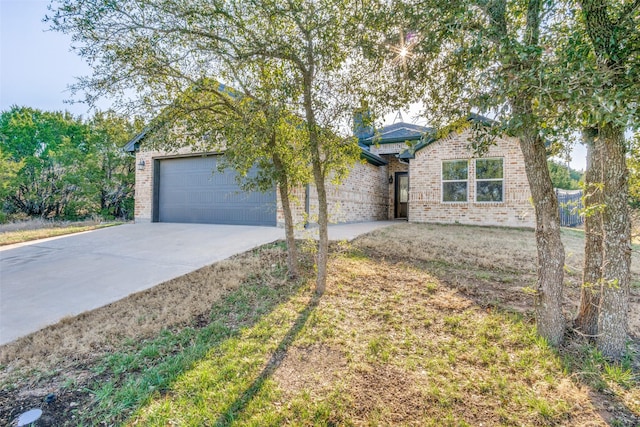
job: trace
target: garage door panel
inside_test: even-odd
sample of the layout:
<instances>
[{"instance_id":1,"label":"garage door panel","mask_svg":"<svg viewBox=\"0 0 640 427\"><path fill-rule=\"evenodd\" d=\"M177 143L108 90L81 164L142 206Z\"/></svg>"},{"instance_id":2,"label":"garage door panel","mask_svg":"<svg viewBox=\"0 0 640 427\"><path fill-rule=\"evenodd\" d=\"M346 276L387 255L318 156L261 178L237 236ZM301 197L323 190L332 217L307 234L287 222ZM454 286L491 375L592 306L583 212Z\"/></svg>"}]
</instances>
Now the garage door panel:
<instances>
[{"instance_id":1,"label":"garage door panel","mask_svg":"<svg viewBox=\"0 0 640 427\"><path fill-rule=\"evenodd\" d=\"M177 222L258 225L276 226L276 194L274 189L265 193L257 192L244 192L237 184L235 178L236 174L234 170L217 171L218 155L208 157L199 157L164 159L159 162L158 187L158 221L163 222ZM255 169L249 176L255 175Z\"/></svg>"}]
</instances>

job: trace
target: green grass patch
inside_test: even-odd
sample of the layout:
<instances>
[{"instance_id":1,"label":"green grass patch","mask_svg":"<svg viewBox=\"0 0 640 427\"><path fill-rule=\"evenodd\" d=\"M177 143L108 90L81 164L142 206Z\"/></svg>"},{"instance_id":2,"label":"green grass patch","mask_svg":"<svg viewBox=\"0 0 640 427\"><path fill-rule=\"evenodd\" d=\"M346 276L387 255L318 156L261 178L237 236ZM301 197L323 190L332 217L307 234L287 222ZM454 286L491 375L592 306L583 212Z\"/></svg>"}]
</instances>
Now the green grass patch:
<instances>
[{"instance_id":1,"label":"green grass patch","mask_svg":"<svg viewBox=\"0 0 640 427\"><path fill-rule=\"evenodd\" d=\"M197 352L198 359L176 376L167 389L153 391L128 421L133 425L227 426L330 425L523 425L574 425L589 419L593 413L587 396L576 387L564 369L561 359L535 332L535 328L520 316L496 311L489 313L471 306L464 310L444 308L454 298L441 285L434 289L433 278L414 270L408 278L406 268L364 258L359 255L334 257L331 270L335 285L319 301L312 298L312 290L304 286L286 298L274 298L279 302L260 313L245 301L257 299L239 292L226 300L233 308L220 307L217 312L227 317L237 312L255 319L233 333L222 334L206 352Z\"/></svg>"},{"instance_id":2,"label":"green grass patch","mask_svg":"<svg viewBox=\"0 0 640 427\"><path fill-rule=\"evenodd\" d=\"M255 351L243 332L251 324L257 337L268 339L272 334L270 321L281 322L268 313L289 297L299 287L299 283L277 288L263 285L256 277L251 282L244 285L214 306L211 313L211 323L200 329L189 327L177 330L163 330L156 338L140 342L128 341L121 350L107 357L93 369L103 379L89 389L94 398L95 404L90 412L79 415L79 420L94 423L111 423L118 420L153 397L163 395L182 375L194 375L200 362L209 354L219 354L233 347L241 356L243 361L237 365L243 370L256 364L245 356ZM222 378L232 378L227 366L217 373Z\"/></svg>"}]
</instances>

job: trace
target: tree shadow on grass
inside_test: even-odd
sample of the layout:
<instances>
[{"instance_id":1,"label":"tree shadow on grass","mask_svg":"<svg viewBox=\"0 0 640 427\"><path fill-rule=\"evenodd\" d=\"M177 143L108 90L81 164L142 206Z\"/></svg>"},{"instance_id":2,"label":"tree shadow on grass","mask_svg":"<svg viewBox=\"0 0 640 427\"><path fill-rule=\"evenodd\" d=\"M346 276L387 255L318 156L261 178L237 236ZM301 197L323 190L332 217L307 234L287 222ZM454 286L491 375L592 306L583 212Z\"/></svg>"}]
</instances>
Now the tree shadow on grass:
<instances>
[{"instance_id":1,"label":"tree shadow on grass","mask_svg":"<svg viewBox=\"0 0 640 427\"><path fill-rule=\"evenodd\" d=\"M169 391L176 380L206 356L208 352L220 346L230 338L238 336L243 329L252 327L305 287L305 280L283 282L279 271L271 271L251 277L249 281L227 295L213 305L210 316L199 316L190 327L161 331L155 338L142 342L133 342L130 347L110 355L100 363L100 373L92 386L91 392L97 404L84 414L87 421L94 422L98 420L109 423L123 421L155 392L163 394ZM300 319L281 343L274 357L285 350L305 322ZM312 310L311 304L301 315L305 321ZM60 420L66 420L69 414L62 414Z\"/></svg>"},{"instance_id":2,"label":"tree shadow on grass","mask_svg":"<svg viewBox=\"0 0 640 427\"><path fill-rule=\"evenodd\" d=\"M314 294L310 301L300 313L294 323L280 342L262 371L246 390L233 402L222 413L213 425L220 426L228 425L236 419L238 414L242 412L256 395L260 392L265 382L272 376L286 356L288 349L304 327L309 317L319 304L320 297Z\"/></svg>"},{"instance_id":3,"label":"tree shadow on grass","mask_svg":"<svg viewBox=\"0 0 640 427\"><path fill-rule=\"evenodd\" d=\"M484 311L515 314L516 319L532 327L535 323L532 298L521 290L535 278L530 272L514 269L510 271L501 270L499 264L494 267L466 262L462 260L433 259L416 254L414 258L395 256L383 251L387 248L372 247L360 248L356 246L355 252L361 256L366 256L377 262L387 262L393 264L408 264L433 276L442 285L449 289L459 292L460 296ZM629 405L621 394L608 386L605 377L604 367L607 363L602 356L598 356L593 344L569 331L562 346L558 347L549 346L551 352L557 357L560 364L571 373L573 380L588 388L591 402L603 421L613 425L626 426L640 426L640 414ZM622 370L629 369L631 378L638 377L638 361L640 357L640 342L635 340L630 343L628 357L633 360L625 365ZM616 387L620 390L637 386L637 381L629 380L629 385Z\"/></svg>"}]
</instances>

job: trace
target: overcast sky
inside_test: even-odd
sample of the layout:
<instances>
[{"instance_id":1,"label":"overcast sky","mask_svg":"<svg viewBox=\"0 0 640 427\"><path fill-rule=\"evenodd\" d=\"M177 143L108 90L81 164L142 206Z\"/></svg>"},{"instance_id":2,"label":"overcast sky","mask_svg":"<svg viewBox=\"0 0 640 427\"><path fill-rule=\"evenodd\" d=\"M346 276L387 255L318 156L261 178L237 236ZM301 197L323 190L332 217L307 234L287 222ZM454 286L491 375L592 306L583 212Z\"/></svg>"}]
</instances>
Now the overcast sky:
<instances>
[{"instance_id":1,"label":"overcast sky","mask_svg":"<svg viewBox=\"0 0 640 427\"><path fill-rule=\"evenodd\" d=\"M77 77L89 74L89 68L83 60L70 51L70 37L56 32L48 31L48 25L41 21L47 13L48 0L0 0L0 110L5 111L14 105L31 107L48 111L58 111L67 110L76 115L87 115L87 105L63 103L72 97L67 89Z\"/></svg>"},{"instance_id":2,"label":"overcast sky","mask_svg":"<svg viewBox=\"0 0 640 427\"><path fill-rule=\"evenodd\" d=\"M31 107L46 111L69 111L75 115L88 116L88 109L86 105L64 103L72 98L67 86L75 82L75 78L90 74L90 69L81 58L70 51L71 40L69 36L47 30L49 26L41 21L48 12L47 7L50 0L0 0L0 110L5 111L14 105ZM585 148L580 146L575 150L571 166L577 169L585 169ZM404 122L415 122L412 112L403 111ZM386 116L386 124L393 123L396 113ZM108 101L104 101L100 108L108 108Z\"/></svg>"}]
</instances>

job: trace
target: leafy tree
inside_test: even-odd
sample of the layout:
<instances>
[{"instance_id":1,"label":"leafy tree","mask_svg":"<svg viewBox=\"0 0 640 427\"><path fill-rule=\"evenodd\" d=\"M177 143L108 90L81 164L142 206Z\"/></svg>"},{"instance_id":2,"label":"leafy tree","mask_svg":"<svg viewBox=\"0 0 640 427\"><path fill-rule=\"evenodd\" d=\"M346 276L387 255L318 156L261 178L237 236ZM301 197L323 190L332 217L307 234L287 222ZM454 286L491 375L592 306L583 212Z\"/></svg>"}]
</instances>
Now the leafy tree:
<instances>
[{"instance_id":1,"label":"leafy tree","mask_svg":"<svg viewBox=\"0 0 640 427\"><path fill-rule=\"evenodd\" d=\"M296 188L311 181L303 142L307 137L304 122L290 111L278 96L278 82L283 76L274 64L254 61L246 66L241 74L238 63L235 69L236 81L242 84L242 93L229 89L215 80L205 79L190 88L160 115L160 121L167 115L172 116L171 120L161 125L156 125L149 141L163 148L165 139L181 141L181 145L188 144L200 150L225 150L225 155L219 165L220 170L232 166L238 173L237 177L244 190L268 191L277 185L282 203L288 250L288 271L291 278L298 276L298 257L295 239L291 197ZM248 175L258 165L256 176ZM185 135L184 128L193 129ZM238 79L249 74L241 83Z\"/></svg>"},{"instance_id":2,"label":"leafy tree","mask_svg":"<svg viewBox=\"0 0 640 427\"><path fill-rule=\"evenodd\" d=\"M21 163L15 190L8 195L8 202L13 210L18 211L30 216L53 217L71 216L90 208L90 195L85 184L88 178L84 168L84 157L88 151L86 140L86 130L81 121L66 113L49 113L25 107L14 107L0 115L0 134L2 149L13 161Z\"/></svg>"},{"instance_id":3,"label":"leafy tree","mask_svg":"<svg viewBox=\"0 0 640 427\"><path fill-rule=\"evenodd\" d=\"M250 63L243 64L243 73L239 73L236 66L236 75L251 76L241 84L245 97L234 99L233 107L234 121L225 120L221 135L227 143L222 165L232 165L243 174L254 164L258 164L259 168L257 177L249 182L253 188L263 189L277 185L283 209L285 221L285 232L288 250L288 271L291 278L298 276L298 257L295 239L291 199L295 189L310 182L308 150L305 150L304 141L308 140L308 134L303 120L292 113L290 108L286 103L287 97L282 95L281 90L288 87L284 70L281 64L271 60L263 61L255 60Z\"/></svg>"},{"instance_id":4,"label":"leafy tree","mask_svg":"<svg viewBox=\"0 0 640 427\"><path fill-rule=\"evenodd\" d=\"M25 107L15 107L0 114L0 151L7 166L2 168L7 177L7 181L3 180L2 197L9 212L20 212L28 216L69 219L95 214L113 217L126 217L132 214L134 171L134 160L121 149L134 132L136 125L112 113L98 113L87 123L67 113L42 111Z\"/></svg>"},{"instance_id":5,"label":"leafy tree","mask_svg":"<svg viewBox=\"0 0 640 427\"><path fill-rule=\"evenodd\" d=\"M142 129L142 122L139 118L132 122L112 111L96 112L86 124L88 128L88 143L92 149L85 159L90 165L91 184L98 200L99 212L102 217L109 218L133 218L134 208L135 157L121 149L133 136Z\"/></svg>"},{"instance_id":6,"label":"leafy tree","mask_svg":"<svg viewBox=\"0 0 640 427\"><path fill-rule=\"evenodd\" d=\"M398 8L407 18L406 25L420 41L411 45L410 59L399 73L410 83L409 91L418 88L434 122L438 123L454 117L466 116L471 109L493 115L500 125L490 128L490 134L506 133L519 139L536 214L536 235L538 251L538 277L536 289L536 312L538 332L552 344L559 344L564 338L565 322L561 307L564 260L564 250L560 237L558 206L547 164L547 153L543 128L546 119L537 112L539 77L544 65L541 42L543 19L550 11L551 5L540 0L515 1L505 0L456 0L444 2L434 1L399 2ZM479 154L492 141L491 137L481 138L476 147Z\"/></svg>"},{"instance_id":7,"label":"leafy tree","mask_svg":"<svg viewBox=\"0 0 640 427\"><path fill-rule=\"evenodd\" d=\"M580 189L580 181L582 177L581 173L565 165L559 163L553 160L548 160L548 164L550 175L554 188L570 190L576 190Z\"/></svg>"},{"instance_id":8,"label":"leafy tree","mask_svg":"<svg viewBox=\"0 0 640 427\"><path fill-rule=\"evenodd\" d=\"M326 179L340 179L347 173L359 150L352 141L339 136L340 125L359 102L358 90L371 80L368 67L361 67L354 35L362 30L362 11L367 10L366 3L343 0L291 0L284 2L235 0L223 2L166 0L112 1L106 3L57 0L54 15L49 18L53 29L73 35L78 51L94 68L94 75L80 81L75 90L87 90L89 103L96 96L104 94L127 94L132 88L138 95L128 106L144 106L153 114L175 102L190 88L207 79L218 80L244 89L242 83L248 80L238 77L238 71L254 73L244 67L254 61L271 64L284 75L277 105L286 105L288 110L304 119L305 137L301 142L302 159L307 159L319 199L319 237L317 265L317 293L325 292L328 252L328 217L326 189ZM188 126L183 126L186 134L194 130ZM172 114L168 114L163 120L171 120ZM282 156L282 162L292 160Z\"/></svg>"},{"instance_id":9,"label":"leafy tree","mask_svg":"<svg viewBox=\"0 0 640 427\"><path fill-rule=\"evenodd\" d=\"M585 248L585 277L600 278L596 285L600 294L595 305L591 298L592 291L584 291L577 323L586 330L595 331L597 345L606 356L618 359L626 351L630 266L630 225L626 160L627 146L624 135L628 127L637 128L640 109L637 102L632 102L640 91L640 4L636 1L579 0L563 3L565 11L555 25L548 43L558 47L552 59L554 63L548 74L549 83L542 92L541 105L548 110L558 113L555 125L581 127L593 156L589 166L597 170L593 173L587 172L586 186L589 197L585 199L587 212L597 212L593 223L587 226L586 245L599 244L598 248ZM597 306L597 328L593 323L596 316L583 317L592 311L586 305ZM594 283L584 282L585 289L594 287ZM601 243L597 237L591 238L590 234L602 235Z\"/></svg>"}]
</instances>

